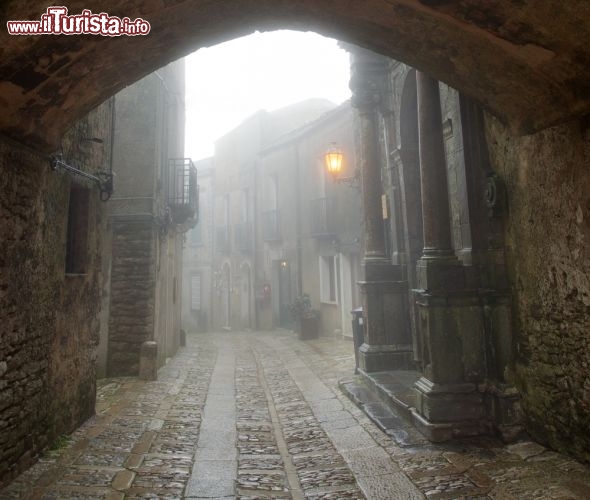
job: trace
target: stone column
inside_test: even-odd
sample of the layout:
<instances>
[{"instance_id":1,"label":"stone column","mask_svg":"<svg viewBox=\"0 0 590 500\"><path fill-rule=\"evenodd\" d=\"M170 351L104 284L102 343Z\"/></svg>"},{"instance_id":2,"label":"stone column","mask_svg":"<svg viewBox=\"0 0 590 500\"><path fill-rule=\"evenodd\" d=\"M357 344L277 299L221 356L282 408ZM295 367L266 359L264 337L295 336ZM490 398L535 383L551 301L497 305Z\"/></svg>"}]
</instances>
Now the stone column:
<instances>
[{"instance_id":1,"label":"stone column","mask_svg":"<svg viewBox=\"0 0 590 500\"><path fill-rule=\"evenodd\" d=\"M377 80L378 75L357 74L351 79L351 87L353 91L352 104L358 111L358 126L360 137L359 167L361 176L365 248L364 259L381 263L386 260L384 233L381 200L382 190L379 133L377 125L377 108L380 98Z\"/></svg>"},{"instance_id":2,"label":"stone column","mask_svg":"<svg viewBox=\"0 0 590 500\"><path fill-rule=\"evenodd\" d=\"M416 295L423 349L423 375L416 383L416 410L414 414L416 423L431 440L438 441L461 435L482 433L484 413L483 401L476 384L482 379L484 338L479 297L465 291L464 270L452 247L447 181L447 172L443 139L439 86L437 81L422 73L417 72L417 89L424 248L422 256L417 265L417 288Z\"/></svg>"},{"instance_id":3,"label":"stone column","mask_svg":"<svg viewBox=\"0 0 590 500\"><path fill-rule=\"evenodd\" d=\"M389 66L388 60L384 57L356 47L353 51L351 86L353 93L352 104L357 110L357 130L359 137L357 159L361 176L363 201L364 253L363 260L365 280L359 283L363 299L365 332L364 341L359 350L359 367L362 372L367 372L409 368L412 363L411 338L406 303L407 283L401 280L401 268L392 264L386 253L382 200L383 189L381 171L385 163L380 144L381 130L379 124L379 109Z\"/></svg>"},{"instance_id":4,"label":"stone column","mask_svg":"<svg viewBox=\"0 0 590 500\"><path fill-rule=\"evenodd\" d=\"M453 250L452 243L448 195L447 172L443 136L439 86L438 81L418 71L416 78L417 86L420 167L423 232L423 249L422 256L417 265L417 280L418 288L424 290L439 290L460 289L464 287L463 269Z\"/></svg>"},{"instance_id":5,"label":"stone column","mask_svg":"<svg viewBox=\"0 0 590 500\"><path fill-rule=\"evenodd\" d=\"M417 88L420 162L422 199L423 234L424 247L422 259L454 256L452 247L447 184L447 173L443 137L442 122L438 81L421 72L417 72Z\"/></svg>"}]
</instances>

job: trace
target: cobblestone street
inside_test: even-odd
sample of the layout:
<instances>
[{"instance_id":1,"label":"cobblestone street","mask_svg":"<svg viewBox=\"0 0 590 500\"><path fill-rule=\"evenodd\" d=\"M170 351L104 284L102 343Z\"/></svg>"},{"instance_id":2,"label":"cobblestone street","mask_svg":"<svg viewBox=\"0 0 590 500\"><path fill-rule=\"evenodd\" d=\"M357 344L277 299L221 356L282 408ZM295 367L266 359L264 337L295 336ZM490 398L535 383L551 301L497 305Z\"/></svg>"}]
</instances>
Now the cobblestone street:
<instances>
[{"instance_id":1,"label":"cobblestone street","mask_svg":"<svg viewBox=\"0 0 590 500\"><path fill-rule=\"evenodd\" d=\"M352 376L354 361L351 342L320 339L303 343L288 331L267 333L230 332L187 336L187 346L160 371L158 381L146 382L133 378L107 379L100 384L96 416L1 492L0 498L91 499L153 498L324 499L410 499L414 498L525 499L590 499L590 468L531 442L505 446L491 438L478 438L437 445L429 444L409 426L402 428L403 442L382 432L339 391L337 380Z\"/></svg>"}]
</instances>

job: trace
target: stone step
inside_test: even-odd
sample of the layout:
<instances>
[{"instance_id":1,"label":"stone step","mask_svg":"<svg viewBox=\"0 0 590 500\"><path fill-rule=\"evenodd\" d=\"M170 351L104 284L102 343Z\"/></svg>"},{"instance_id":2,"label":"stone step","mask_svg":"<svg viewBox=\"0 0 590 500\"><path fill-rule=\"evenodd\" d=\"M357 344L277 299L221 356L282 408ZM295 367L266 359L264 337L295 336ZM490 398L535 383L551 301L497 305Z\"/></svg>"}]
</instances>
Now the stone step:
<instances>
[{"instance_id":1,"label":"stone step","mask_svg":"<svg viewBox=\"0 0 590 500\"><path fill-rule=\"evenodd\" d=\"M401 381L397 382L405 390L392 395L390 384L377 383L366 375L357 375L351 380L341 381L339 385L341 390L384 432L392 438L397 445L404 447L424 446L430 442L414 427L411 412L410 400L408 396L407 385ZM404 379L409 381L409 376Z\"/></svg>"}]
</instances>

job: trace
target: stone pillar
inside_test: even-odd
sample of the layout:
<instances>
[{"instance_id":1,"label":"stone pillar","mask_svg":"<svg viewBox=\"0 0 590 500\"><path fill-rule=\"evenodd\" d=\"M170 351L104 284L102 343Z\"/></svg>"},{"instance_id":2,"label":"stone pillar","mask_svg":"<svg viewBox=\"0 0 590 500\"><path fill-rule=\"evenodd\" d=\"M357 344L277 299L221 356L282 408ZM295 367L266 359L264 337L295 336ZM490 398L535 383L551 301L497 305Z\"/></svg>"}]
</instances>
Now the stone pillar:
<instances>
[{"instance_id":1,"label":"stone pillar","mask_svg":"<svg viewBox=\"0 0 590 500\"><path fill-rule=\"evenodd\" d=\"M357 74L355 78L351 83L354 92L352 102L358 113L358 127L360 134L360 155L359 153L362 193L364 232L364 261L374 261L380 264L385 263L386 259L384 232L381 201L382 192L381 165L379 134L377 123L377 108L380 99L377 82Z\"/></svg>"},{"instance_id":2,"label":"stone pillar","mask_svg":"<svg viewBox=\"0 0 590 500\"><path fill-rule=\"evenodd\" d=\"M382 200L383 189L381 173L382 166L386 164L383 158L380 143L379 108L389 66L387 58L356 47L353 51L351 86L353 93L352 104L357 110L357 129L359 137L359 149L357 153L357 161L361 175L363 203L364 251L363 261L365 280L359 283L363 300L365 331L364 341L359 350L359 367L362 372L368 372L409 368L413 366L408 313L406 305L407 282L401 280L401 268L392 264L386 253Z\"/></svg>"},{"instance_id":3,"label":"stone pillar","mask_svg":"<svg viewBox=\"0 0 590 500\"><path fill-rule=\"evenodd\" d=\"M417 280L418 288L424 290L438 290L461 289L464 285L463 269L452 248L452 242L449 209L447 174L443 137L439 87L438 81L420 72L416 74L417 88L421 190L423 233L423 242L424 246L422 256L417 265Z\"/></svg>"},{"instance_id":4,"label":"stone pillar","mask_svg":"<svg viewBox=\"0 0 590 500\"><path fill-rule=\"evenodd\" d=\"M417 72L417 88L420 162L421 178L423 229L423 236L424 246L422 259L454 256L452 247L447 184L447 175L444 146L440 103L439 82L420 72Z\"/></svg>"},{"instance_id":5,"label":"stone pillar","mask_svg":"<svg viewBox=\"0 0 590 500\"><path fill-rule=\"evenodd\" d=\"M417 400L414 415L417 425L431 440L438 441L448 439L454 436L478 434L484 431L484 409L482 397L476 385L485 379L485 341L479 297L465 290L464 270L452 247L447 181L447 177L438 82L427 75L417 72L418 118L424 248L422 256L417 265L417 277L418 289L416 293L423 350L423 375L416 384Z\"/></svg>"}]
</instances>

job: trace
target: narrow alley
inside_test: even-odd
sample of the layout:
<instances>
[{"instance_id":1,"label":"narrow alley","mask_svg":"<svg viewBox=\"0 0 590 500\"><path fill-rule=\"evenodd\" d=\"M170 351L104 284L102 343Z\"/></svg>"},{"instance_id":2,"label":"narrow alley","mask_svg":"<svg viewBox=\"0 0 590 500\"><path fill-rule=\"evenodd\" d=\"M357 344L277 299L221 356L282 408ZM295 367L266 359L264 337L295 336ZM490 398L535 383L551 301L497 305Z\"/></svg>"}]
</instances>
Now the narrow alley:
<instances>
[{"instance_id":1,"label":"narrow alley","mask_svg":"<svg viewBox=\"0 0 590 500\"><path fill-rule=\"evenodd\" d=\"M186 346L160 370L157 382L147 382L134 378L112 378L103 380L99 389L96 415L0 493L0 498L89 499L155 498L324 499L500 498L505 499L566 499L590 497L590 468L529 441L506 446L488 436L434 445L423 438L405 422L393 438L380 430L338 389L338 381L351 376L354 362L351 342L324 338L303 343L289 331L261 332L232 332L188 335Z\"/></svg>"}]
</instances>

